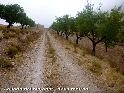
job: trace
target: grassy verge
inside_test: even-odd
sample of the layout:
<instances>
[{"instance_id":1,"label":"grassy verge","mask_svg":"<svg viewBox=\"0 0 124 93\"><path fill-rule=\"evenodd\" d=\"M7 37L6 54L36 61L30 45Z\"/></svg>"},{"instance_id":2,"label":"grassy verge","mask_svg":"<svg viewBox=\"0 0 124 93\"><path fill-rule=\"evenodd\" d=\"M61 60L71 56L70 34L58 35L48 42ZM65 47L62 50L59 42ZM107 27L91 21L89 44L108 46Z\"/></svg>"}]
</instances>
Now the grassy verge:
<instances>
[{"instance_id":1,"label":"grassy verge","mask_svg":"<svg viewBox=\"0 0 124 93\"><path fill-rule=\"evenodd\" d=\"M59 64L57 63L56 62L56 56L55 51L51 45L49 37L47 37L46 47L47 49L46 50L47 62L43 65L45 65L45 69L44 73L45 71L45 76L44 76L46 79L46 86L44 87L50 87L55 89L56 88L60 86L61 82L60 83L60 78L58 77L60 77L58 69L59 68Z\"/></svg>"}]
</instances>

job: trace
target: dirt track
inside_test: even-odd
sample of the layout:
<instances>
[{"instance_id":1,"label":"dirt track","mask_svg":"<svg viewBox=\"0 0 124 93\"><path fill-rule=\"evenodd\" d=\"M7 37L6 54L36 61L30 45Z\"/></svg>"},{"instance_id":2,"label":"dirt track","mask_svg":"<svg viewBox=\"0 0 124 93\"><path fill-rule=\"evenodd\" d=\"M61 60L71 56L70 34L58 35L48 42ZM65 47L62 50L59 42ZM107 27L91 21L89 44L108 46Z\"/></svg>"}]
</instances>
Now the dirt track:
<instances>
[{"instance_id":1,"label":"dirt track","mask_svg":"<svg viewBox=\"0 0 124 93\"><path fill-rule=\"evenodd\" d=\"M84 70L82 70L80 66L73 63L77 61L75 56L68 51L63 47L62 48L62 44L52 36L51 36L49 32L48 33L44 32L40 39L37 42L34 48L30 51L23 56L25 56L24 63L23 65L19 67L16 72L11 74L7 77L13 77L11 78L7 78L6 74L4 77L2 73L0 73L1 75L0 77L2 82L0 84L3 84L0 86L3 90L3 88L19 87L24 88L26 87L31 88L31 87L38 88L42 88L40 89L46 88L46 81L52 81L52 78L47 78L45 77L46 71L45 73L46 64L44 63L47 63L49 58L47 56L46 49L47 51L46 43L48 39L47 40L47 35L50 39L50 42L51 46L55 51L54 57L55 55L56 59L56 64L58 65L54 67L57 67L56 72L60 72L58 73L59 75L55 78L57 79L53 79L56 83L60 83L61 84L57 84L51 92L50 89L46 91L39 90L33 91L12 91L2 90L3 93L14 93L12 92L21 93L106 93L106 92L99 88L94 84L93 84L92 80L95 80ZM54 84L51 84L50 88L53 88ZM61 92L58 88L57 90L57 87L61 87L61 88ZM53 66L48 66L52 64L47 64L47 66L51 67ZM76 89L74 90L70 88L72 88L77 88L77 91ZM53 73L54 75L54 72L50 72ZM62 89L62 88L66 88L64 89ZM49 86L48 84L47 86Z\"/></svg>"}]
</instances>

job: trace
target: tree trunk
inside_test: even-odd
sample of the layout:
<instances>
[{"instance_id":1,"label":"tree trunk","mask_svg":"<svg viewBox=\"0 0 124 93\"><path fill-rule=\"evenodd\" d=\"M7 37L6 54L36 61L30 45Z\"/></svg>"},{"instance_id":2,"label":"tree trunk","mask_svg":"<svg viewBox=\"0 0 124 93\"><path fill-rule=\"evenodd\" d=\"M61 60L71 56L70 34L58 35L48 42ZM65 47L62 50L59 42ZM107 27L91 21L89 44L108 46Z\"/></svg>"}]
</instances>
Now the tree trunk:
<instances>
[{"instance_id":1,"label":"tree trunk","mask_svg":"<svg viewBox=\"0 0 124 93\"><path fill-rule=\"evenodd\" d=\"M58 36L59 35L59 31L57 31Z\"/></svg>"},{"instance_id":2,"label":"tree trunk","mask_svg":"<svg viewBox=\"0 0 124 93\"><path fill-rule=\"evenodd\" d=\"M68 35L66 33L66 38L68 41Z\"/></svg>"},{"instance_id":3,"label":"tree trunk","mask_svg":"<svg viewBox=\"0 0 124 93\"><path fill-rule=\"evenodd\" d=\"M96 53L96 43L94 42L92 42L93 45L92 54L94 57Z\"/></svg>"},{"instance_id":4,"label":"tree trunk","mask_svg":"<svg viewBox=\"0 0 124 93\"><path fill-rule=\"evenodd\" d=\"M77 37L76 39L76 43L77 45L80 37L79 36L75 36Z\"/></svg>"},{"instance_id":5,"label":"tree trunk","mask_svg":"<svg viewBox=\"0 0 124 93\"><path fill-rule=\"evenodd\" d=\"M21 29L25 28L24 27L24 26L23 24Z\"/></svg>"},{"instance_id":6,"label":"tree trunk","mask_svg":"<svg viewBox=\"0 0 124 93\"><path fill-rule=\"evenodd\" d=\"M11 25L12 27L12 23L8 23L10 24L6 27L9 28L10 28Z\"/></svg>"},{"instance_id":7,"label":"tree trunk","mask_svg":"<svg viewBox=\"0 0 124 93\"><path fill-rule=\"evenodd\" d=\"M105 44L106 52L108 52L108 46L106 45Z\"/></svg>"},{"instance_id":8,"label":"tree trunk","mask_svg":"<svg viewBox=\"0 0 124 93\"><path fill-rule=\"evenodd\" d=\"M62 36L63 32L61 32L60 36Z\"/></svg>"}]
</instances>

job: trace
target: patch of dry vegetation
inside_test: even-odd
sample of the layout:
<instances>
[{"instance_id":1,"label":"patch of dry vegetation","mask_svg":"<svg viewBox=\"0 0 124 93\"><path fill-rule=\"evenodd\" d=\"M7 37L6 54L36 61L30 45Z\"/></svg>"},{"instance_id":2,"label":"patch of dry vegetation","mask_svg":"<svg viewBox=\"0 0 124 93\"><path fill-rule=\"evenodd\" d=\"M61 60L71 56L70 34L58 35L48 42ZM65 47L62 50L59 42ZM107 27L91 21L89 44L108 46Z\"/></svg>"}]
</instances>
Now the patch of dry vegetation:
<instances>
[{"instance_id":1,"label":"patch of dry vegetation","mask_svg":"<svg viewBox=\"0 0 124 93\"><path fill-rule=\"evenodd\" d=\"M17 61L17 59L19 56L20 55L28 49L30 48L30 45L40 37L42 33L41 31L34 31L31 29L26 29L22 30L18 28L12 28L8 29L2 26L0 26L0 32L2 33L1 37L2 35L1 41L5 42L5 44L3 48L0 49L5 51L3 52L5 53L1 53L0 56L1 54L0 59L1 59L0 66L2 68L8 67L12 67L13 66L9 66L7 65L11 65L13 62L16 63L18 62L15 62L14 61L14 60ZM12 59L13 61L12 63L11 61ZM1 42L0 44L2 44Z\"/></svg>"},{"instance_id":2,"label":"patch of dry vegetation","mask_svg":"<svg viewBox=\"0 0 124 93\"><path fill-rule=\"evenodd\" d=\"M89 64L87 64L87 69L91 71L91 72L96 74L97 75L103 74L102 73L102 68L100 63L96 61L91 61L91 63Z\"/></svg>"},{"instance_id":3,"label":"patch of dry vegetation","mask_svg":"<svg viewBox=\"0 0 124 93\"><path fill-rule=\"evenodd\" d=\"M114 92L119 93L124 93L124 76L123 76L119 73L116 72L111 69L109 70L111 71L107 71L102 74L102 77L104 81L104 84L108 87L109 87L110 90L114 90Z\"/></svg>"},{"instance_id":4,"label":"patch of dry vegetation","mask_svg":"<svg viewBox=\"0 0 124 93\"><path fill-rule=\"evenodd\" d=\"M9 59L5 57L0 57L0 68L4 68L13 67L13 65L11 64Z\"/></svg>"},{"instance_id":5,"label":"patch of dry vegetation","mask_svg":"<svg viewBox=\"0 0 124 93\"><path fill-rule=\"evenodd\" d=\"M56 88L60 86L61 83L60 80L59 76L60 77L58 70L59 66L60 65L56 63L56 56L55 51L52 46L50 42L50 40L48 36L47 37L46 45L45 45L47 49L46 50L47 62L43 65L45 65L45 69L44 73L45 71L45 76L43 77L46 77L46 86L44 87L50 87L55 89Z\"/></svg>"},{"instance_id":6,"label":"patch of dry vegetation","mask_svg":"<svg viewBox=\"0 0 124 93\"><path fill-rule=\"evenodd\" d=\"M7 48L6 47L5 51L8 56L8 57L12 58L20 52L23 51L21 49L21 45L17 44L13 42L11 42Z\"/></svg>"},{"instance_id":7,"label":"patch of dry vegetation","mask_svg":"<svg viewBox=\"0 0 124 93\"><path fill-rule=\"evenodd\" d=\"M77 64L82 67L82 69L84 68L90 73L98 79L99 84L101 84L100 86L112 91L114 93L124 93L124 76L117 71L117 66L116 62L107 61L100 59L97 58L93 56L89 55L89 48L88 50L80 48L74 44L66 40L62 37L58 36L56 33L52 32L49 33L56 38L63 46L66 50L72 54L73 54L74 58L78 61L73 64Z\"/></svg>"}]
</instances>

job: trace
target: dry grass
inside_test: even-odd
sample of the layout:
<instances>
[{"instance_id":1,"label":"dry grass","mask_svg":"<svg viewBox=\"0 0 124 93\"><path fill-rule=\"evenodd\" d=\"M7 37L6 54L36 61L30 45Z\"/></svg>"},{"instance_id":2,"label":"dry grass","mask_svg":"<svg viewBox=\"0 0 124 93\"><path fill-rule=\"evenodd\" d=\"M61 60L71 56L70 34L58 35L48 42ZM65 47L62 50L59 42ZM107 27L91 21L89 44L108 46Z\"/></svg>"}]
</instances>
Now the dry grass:
<instances>
[{"instance_id":1,"label":"dry grass","mask_svg":"<svg viewBox=\"0 0 124 93\"><path fill-rule=\"evenodd\" d=\"M59 76L60 77L58 70L59 66L60 65L56 63L56 55L55 51L52 46L50 42L50 40L48 36L47 37L46 45L45 45L47 49L46 50L47 62L43 65L45 65L45 69L44 73L45 71L45 76L43 77L46 77L46 85L45 83L46 86L44 87L50 87L55 88L59 87L61 83L60 82Z\"/></svg>"},{"instance_id":2,"label":"dry grass","mask_svg":"<svg viewBox=\"0 0 124 93\"><path fill-rule=\"evenodd\" d=\"M13 66L10 60L6 57L0 57L0 68L6 68L13 67Z\"/></svg>"},{"instance_id":3,"label":"dry grass","mask_svg":"<svg viewBox=\"0 0 124 93\"><path fill-rule=\"evenodd\" d=\"M25 31L25 30L16 29L12 28L8 29L4 28L1 30L3 34L3 38L7 39L12 38L18 37L19 34Z\"/></svg>"},{"instance_id":4,"label":"dry grass","mask_svg":"<svg viewBox=\"0 0 124 93\"><path fill-rule=\"evenodd\" d=\"M49 37L47 37L47 41L48 39L47 43L47 47L48 49L47 54L50 59L51 59L51 63L54 64L56 61L55 51L52 46L51 46Z\"/></svg>"},{"instance_id":5,"label":"dry grass","mask_svg":"<svg viewBox=\"0 0 124 93\"><path fill-rule=\"evenodd\" d=\"M2 40L4 36L2 31L0 31L0 40Z\"/></svg>"},{"instance_id":6,"label":"dry grass","mask_svg":"<svg viewBox=\"0 0 124 93\"><path fill-rule=\"evenodd\" d=\"M110 70L106 71L103 73L101 77L104 78L101 80L103 80L105 85L111 90L114 90L115 93L124 93L124 85L123 87L124 83L124 76L123 76L119 73L116 72L112 70L108 71Z\"/></svg>"},{"instance_id":7,"label":"dry grass","mask_svg":"<svg viewBox=\"0 0 124 93\"><path fill-rule=\"evenodd\" d=\"M20 44L16 44L15 42L11 42L7 48L8 49L5 49L6 54L11 58L12 58L17 54L22 51L21 46Z\"/></svg>"},{"instance_id":8,"label":"dry grass","mask_svg":"<svg viewBox=\"0 0 124 93\"><path fill-rule=\"evenodd\" d=\"M87 64L87 69L91 71L93 73L97 75L101 75L102 73L102 68L100 63L99 62L94 60L95 61L91 61L90 64Z\"/></svg>"}]
</instances>

